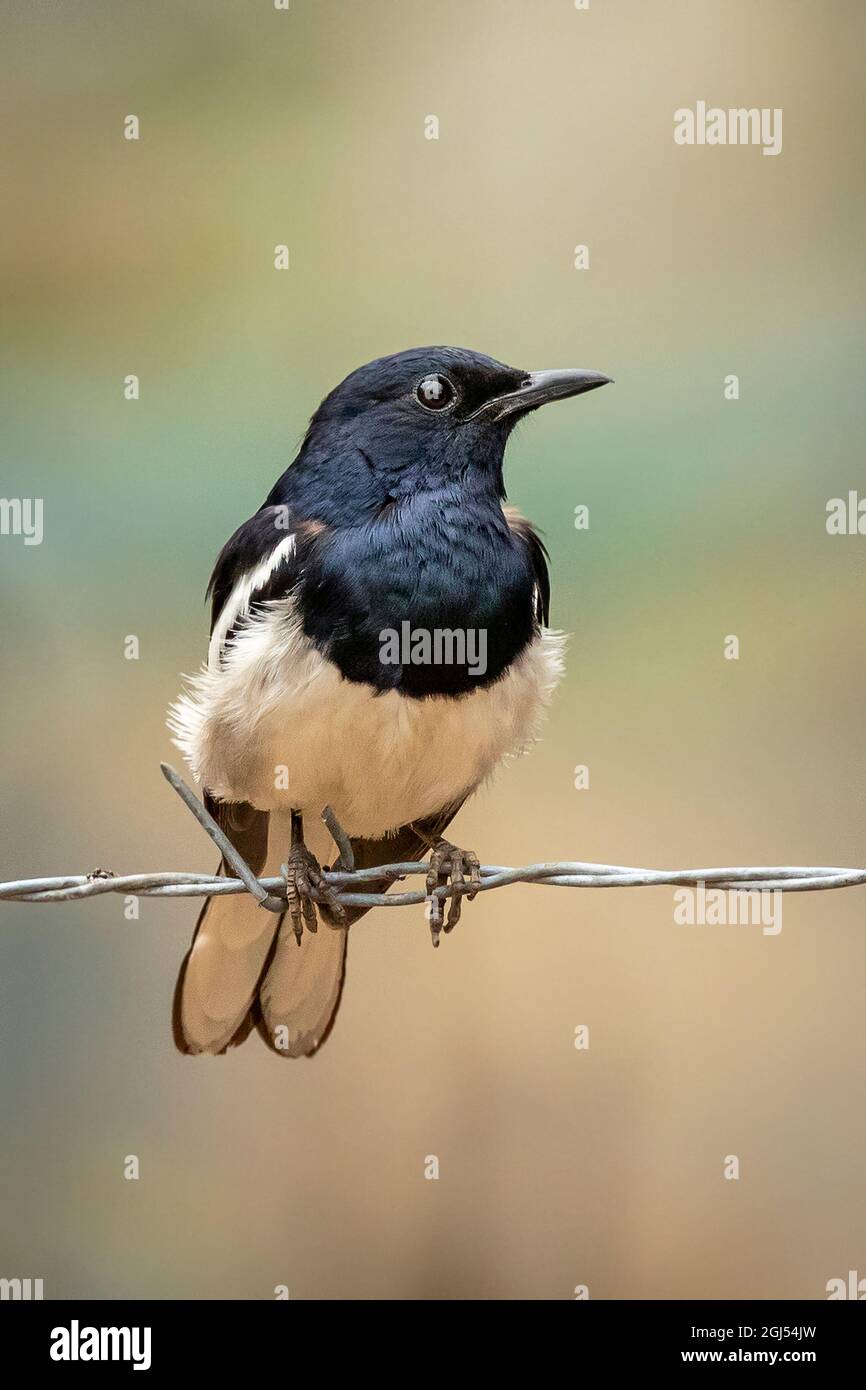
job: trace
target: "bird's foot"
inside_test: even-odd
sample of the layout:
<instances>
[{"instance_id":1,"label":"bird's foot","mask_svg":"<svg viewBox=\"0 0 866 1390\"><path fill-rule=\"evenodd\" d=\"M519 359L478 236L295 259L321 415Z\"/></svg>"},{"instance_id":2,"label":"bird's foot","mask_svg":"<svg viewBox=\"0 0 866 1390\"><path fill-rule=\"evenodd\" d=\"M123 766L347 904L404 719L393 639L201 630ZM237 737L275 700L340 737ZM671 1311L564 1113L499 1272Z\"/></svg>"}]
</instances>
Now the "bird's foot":
<instances>
[{"instance_id":1,"label":"bird's foot","mask_svg":"<svg viewBox=\"0 0 866 1390\"><path fill-rule=\"evenodd\" d=\"M474 852L461 849L444 839L440 839L433 844L426 881L426 890L429 905L428 916L433 946L438 947L441 930L450 933L460 920L463 895L472 902L481 885L480 861ZM443 898L433 895L434 889L447 883L450 878L452 890L447 916L443 924ZM470 884L466 885L467 870Z\"/></svg>"},{"instance_id":2,"label":"bird's foot","mask_svg":"<svg viewBox=\"0 0 866 1390\"><path fill-rule=\"evenodd\" d=\"M301 943L304 926L310 932L316 934L318 927L313 889L328 907L338 923L343 921L345 914L335 892L325 881L322 869L314 855L302 844L292 845L286 864L280 865L286 884L286 900L292 928L299 947Z\"/></svg>"}]
</instances>

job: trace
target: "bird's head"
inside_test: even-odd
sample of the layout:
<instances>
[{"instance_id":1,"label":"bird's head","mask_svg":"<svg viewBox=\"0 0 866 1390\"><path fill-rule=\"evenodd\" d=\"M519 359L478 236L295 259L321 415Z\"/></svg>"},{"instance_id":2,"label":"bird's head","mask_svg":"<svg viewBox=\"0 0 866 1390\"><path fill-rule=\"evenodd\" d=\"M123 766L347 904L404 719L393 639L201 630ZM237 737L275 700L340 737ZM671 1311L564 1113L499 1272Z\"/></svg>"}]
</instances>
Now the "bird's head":
<instances>
[{"instance_id":1,"label":"bird's head","mask_svg":"<svg viewBox=\"0 0 866 1390\"><path fill-rule=\"evenodd\" d=\"M475 479L501 487L502 462L508 435L518 419L550 401L580 394L607 384L611 379L597 372L578 369L530 371L510 367L483 354L464 349L443 346L413 349L377 359L355 370L325 398L311 422L303 452L314 456L337 455L347 462L352 450L394 495Z\"/></svg>"}]
</instances>

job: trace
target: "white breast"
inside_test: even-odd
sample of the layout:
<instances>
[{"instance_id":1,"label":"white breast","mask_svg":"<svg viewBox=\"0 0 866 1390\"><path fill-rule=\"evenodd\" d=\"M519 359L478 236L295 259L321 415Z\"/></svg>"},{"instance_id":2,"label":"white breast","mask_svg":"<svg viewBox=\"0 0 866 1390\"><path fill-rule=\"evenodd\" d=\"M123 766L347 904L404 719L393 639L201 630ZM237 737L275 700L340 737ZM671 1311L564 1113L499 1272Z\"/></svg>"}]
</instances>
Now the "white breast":
<instances>
[{"instance_id":1,"label":"white breast","mask_svg":"<svg viewBox=\"0 0 866 1390\"><path fill-rule=\"evenodd\" d=\"M534 739L541 716L563 671L564 635L545 630L497 682L457 699L440 697L412 700L393 690L382 694L345 679L304 637L291 597L270 603L237 633L232 645L193 680L170 711L169 724L176 742L198 778L217 798L247 801L260 809L293 808L317 815L328 803L351 836L374 837L435 812L472 790L508 755L522 752Z\"/></svg>"}]
</instances>

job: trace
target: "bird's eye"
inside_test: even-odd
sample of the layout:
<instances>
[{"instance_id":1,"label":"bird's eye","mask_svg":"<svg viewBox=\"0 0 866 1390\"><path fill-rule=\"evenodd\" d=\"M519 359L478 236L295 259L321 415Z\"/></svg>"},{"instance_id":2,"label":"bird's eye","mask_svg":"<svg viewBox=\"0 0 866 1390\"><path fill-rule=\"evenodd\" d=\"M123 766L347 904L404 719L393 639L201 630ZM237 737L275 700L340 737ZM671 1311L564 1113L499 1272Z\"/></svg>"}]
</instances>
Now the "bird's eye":
<instances>
[{"instance_id":1,"label":"bird's eye","mask_svg":"<svg viewBox=\"0 0 866 1390\"><path fill-rule=\"evenodd\" d=\"M415 392L417 400L427 409L436 411L444 409L451 405L456 399L456 389L448 378L441 375L429 375L422 380L417 387Z\"/></svg>"}]
</instances>

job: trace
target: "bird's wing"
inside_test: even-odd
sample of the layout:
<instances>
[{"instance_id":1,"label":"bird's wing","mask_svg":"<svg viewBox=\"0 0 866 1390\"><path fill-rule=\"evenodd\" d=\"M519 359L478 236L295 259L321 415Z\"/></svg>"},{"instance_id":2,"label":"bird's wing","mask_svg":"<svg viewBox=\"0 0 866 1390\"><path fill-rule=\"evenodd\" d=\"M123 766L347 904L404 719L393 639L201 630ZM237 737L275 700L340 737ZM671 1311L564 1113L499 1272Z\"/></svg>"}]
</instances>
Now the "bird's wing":
<instances>
[{"instance_id":1,"label":"bird's wing","mask_svg":"<svg viewBox=\"0 0 866 1390\"><path fill-rule=\"evenodd\" d=\"M248 894L208 898L199 916L190 949L180 971L175 996L173 1018L175 1042L182 1051L217 1053L244 1039L259 1016L258 991L268 967L282 919L261 908ZM208 589L213 601L208 665L219 666L237 631L262 603L284 594L297 578L296 533L281 525L284 509L269 506L258 513L235 532L219 555ZM244 802L217 802L205 788L205 804L256 875L277 875L289 845L288 817L259 810ZM325 1028L331 1014L323 1022L318 1017L304 1020L307 1031ZM331 961L323 964L329 976L335 972ZM322 998L329 994L328 988L317 991ZM219 873L228 872L223 861ZM317 983L313 970L311 989Z\"/></svg>"},{"instance_id":2,"label":"bird's wing","mask_svg":"<svg viewBox=\"0 0 866 1390\"><path fill-rule=\"evenodd\" d=\"M535 599L536 621L539 627L549 625L550 583L548 565L549 555L539 533L534 526L513 507L509 506L503 509L510 528L518 543L525 547L535 576Z\"/></svg>"},{"instance_id":3,"label":"bird's wing","mask_svg":"<svg viewBox=\"0 0 866 1390\"><path fill-rule=\"evenodd\" d=\"M207 593L211 600L211 623L208 662L210 666L218 665L239 627L265 603L285 595L297 582L300 569L299 540L303 527L291 526L286 507L268 506L261 509L235 532L220 552L208 585Z\"/></svg>"}]
</instances>

